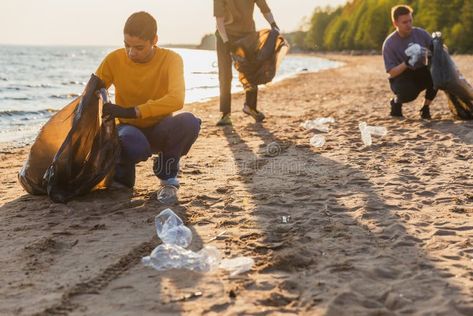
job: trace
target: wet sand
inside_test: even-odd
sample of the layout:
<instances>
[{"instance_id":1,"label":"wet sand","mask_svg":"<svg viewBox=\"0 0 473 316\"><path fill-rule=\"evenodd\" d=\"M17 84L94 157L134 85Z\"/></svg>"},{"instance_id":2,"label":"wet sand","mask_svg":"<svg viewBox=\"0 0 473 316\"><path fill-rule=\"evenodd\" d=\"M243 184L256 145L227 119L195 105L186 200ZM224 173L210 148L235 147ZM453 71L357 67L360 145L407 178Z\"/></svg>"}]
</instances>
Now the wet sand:
<instances>
[{"instance_id":1,"label":"wet sand","mask_svg":"<svg viewBox=\"0 0 473 316\"><path fill-rule=\"evenodd\" d=\"M224 271L201 273L178 270L159 272L142 265L140 260L159 244L154 228L154 216L165 208L156 201L157 180L153 174L151 161L139 164L136 188L132 191L117 189L92 193L66 204L53 204L46 196L27 196L15 178L28 152L28 148L0 150L0 279L0 315L270 315L473 315L473 130L473 122L453 121L442 91L432 106L433 121L420 120L421 99L404 106L405 119L388 118L390 93L380 56L323 56L346 62L344 67L316 73L308 73L271 85L260 92L260 107L269 117L264 124L255 124L240 112L243 101L241 93L234 97L233 127L217 128L214 124L219 116L217 100L186 106L204 121L201 135L188 156L182 160L180 203L171 207L194 232L193 251L208 245L219 247L223 257L250 256L257 262L250 272L231 277ZM309 140L314 133L299 126L305 120L329 116L335 118L322 149L309 146ZM361 121L388 128L388 136L374 139L374 144L366 149L362 144L357 124ZM473 56L457 56L455 60L466 77L473 83Z\"/></svg>"}]
</instances>

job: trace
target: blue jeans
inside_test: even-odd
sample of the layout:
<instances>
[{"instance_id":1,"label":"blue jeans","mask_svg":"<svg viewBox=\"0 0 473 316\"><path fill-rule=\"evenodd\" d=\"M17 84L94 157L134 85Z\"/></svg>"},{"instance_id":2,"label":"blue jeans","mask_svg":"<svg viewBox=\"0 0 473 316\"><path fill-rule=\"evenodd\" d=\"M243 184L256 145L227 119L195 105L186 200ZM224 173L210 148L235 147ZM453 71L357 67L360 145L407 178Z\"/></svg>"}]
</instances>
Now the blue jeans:
<instances>
[{"instance_id":1,"label":"blue jeans","mask_svg":"<svg viewBox=\"0 0 473 316\"><path fill-rule=\"evenodd\" d=\"M153 168L156 175L159 179L165 180L171 178L176 177L179 170L179 161L182 156L186 155L197 138L200 130L201 120L197 118L191 113L181 113L174 116L169 116L165 118L157 124L147 128L139 128L135 126L124 124L118 125L118 133L121 146L121 154L120 161L116 166L114 180L130 188L134 186L136 177L135 170L135 166L138 162L145 161L154 154L160 154L155 160Z\"/></svg>"}]
</instances>

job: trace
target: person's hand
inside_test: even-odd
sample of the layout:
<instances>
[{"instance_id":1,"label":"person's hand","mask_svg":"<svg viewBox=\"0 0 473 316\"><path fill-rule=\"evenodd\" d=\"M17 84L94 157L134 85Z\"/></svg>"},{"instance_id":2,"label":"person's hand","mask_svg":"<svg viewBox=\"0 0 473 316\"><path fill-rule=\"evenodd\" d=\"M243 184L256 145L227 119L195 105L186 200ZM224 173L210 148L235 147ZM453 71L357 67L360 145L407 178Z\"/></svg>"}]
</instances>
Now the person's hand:
<instances>
[{"instance_id":1,"label":"person's hand","mask_svg":"<svg viewBox=\"0 0 473 316\"><path fill-rule=\"evenodd\" d=\"M115 104L111 103L107 103L103 105L103 114L105 115L109 115L116 118L137 118L137 114L135 109L134 107L128 108L124 108Z\"/></svg>"},{"instance_id":2,"label":"person's hand","mask_svg":"<svg viewBox=\"0 0 473 316\"><path fill-rule=\"evenodd\" d=\"M232 53L236 51L237 48L235 44L229 40L225 42L224 45L225 48L228 53Z\"/></svg>"},{"instance_id":3,"label":"person's hand","mask_svg":"<svg viewBox=\"0 0 473 316\"><path fill-rule=\"evenodd\" d=\"M414 64L413 66L413 56L407 56L405 60L404 61L404 62L408 68L413 68Z\"/></svg>"},{"instance_id":4,"label":"person's hand","mask_svg":"<svg viewBox=\"0 0 473 316\"><path fill-rule=\"evenodd\" d=\"M272 29L274 29L280 33L280 30L277 24L275 23L277 22L273 22L270 24Z\"/></svg>"}]
</instances>

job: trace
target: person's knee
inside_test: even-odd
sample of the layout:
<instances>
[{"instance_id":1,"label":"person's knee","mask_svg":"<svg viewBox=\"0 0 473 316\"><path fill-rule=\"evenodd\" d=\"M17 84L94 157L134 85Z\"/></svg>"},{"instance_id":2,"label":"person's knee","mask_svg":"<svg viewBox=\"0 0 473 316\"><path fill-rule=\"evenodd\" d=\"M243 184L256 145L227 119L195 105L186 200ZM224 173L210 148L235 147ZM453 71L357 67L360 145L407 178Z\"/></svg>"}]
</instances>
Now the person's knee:
<instances>
[{"instance_id":1,"label":"person's knee","mask_svg":"<svg viewBox=\"0 0 473 316\"><path fill-rule=\"evenodd\" d=\"M150 146L146 138L140 131L136 131L131 128L129 129L122 129L119 133L119 138L121 146L122 151L122 155L130 162L135 163L142 161L146 161L152 154Z\"/></svg>"},{"instance_id":2,"label":"person's knee","mask_svg":"<svg viewBox=\"0 0 473 316\"><path fill-rule=\"evenodd\" d=\"M396 95L398 102L402 103L406 103L414 101L418 96L420 92L421 91L406 91L408 92L397 93Z\"/></svg>"},{"instance_id":3,"label":"person's knee","mask_svg":"<svg viewBox=\"0 0 473 316\"><path fill-rule=\"evenodd\" d=\"M192 137L197 137L200 131L201 125L201 120L192 114L192 113L187 112L179 114L180 124L183 127L186 132L187 136Z\"/></svg>"}]
</instances>

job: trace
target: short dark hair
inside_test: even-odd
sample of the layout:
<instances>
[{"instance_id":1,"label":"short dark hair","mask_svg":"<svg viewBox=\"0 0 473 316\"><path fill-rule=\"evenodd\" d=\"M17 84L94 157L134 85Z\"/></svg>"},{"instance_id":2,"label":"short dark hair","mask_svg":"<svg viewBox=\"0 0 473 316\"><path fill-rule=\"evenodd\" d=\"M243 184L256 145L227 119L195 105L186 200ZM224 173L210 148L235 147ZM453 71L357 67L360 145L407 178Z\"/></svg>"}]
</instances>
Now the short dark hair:
<instances>
[{"instance_id":1,"label":"short dark hair","mask_svg":"<svg viewBox=\"0 0 473 316\"><path fill-rule=\"evenodd\" d=\"M410 6L406 5L398 5L391 8L391 15L392 21L397 21L398 17L404 15L411 14L414 12L412 8Z\"/></svg>"},{"instance_id":2,"label":"short dark hair","mask_svg":"<svg viewBox=\"0 0 473 316\"><path fill-rule=\"evenodd\" d=\"M124 27L124 34L129 34L127 35L138 37L144 40L152 41L157 33L157 23L153 16L146 12L140 11L141 12L136 12L131 15L127 20Z\"/></svg>"}]
</instances>

